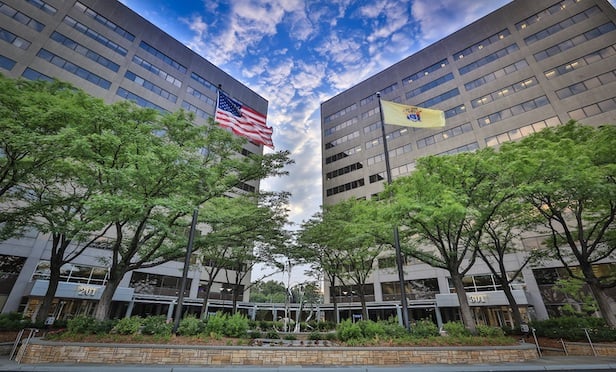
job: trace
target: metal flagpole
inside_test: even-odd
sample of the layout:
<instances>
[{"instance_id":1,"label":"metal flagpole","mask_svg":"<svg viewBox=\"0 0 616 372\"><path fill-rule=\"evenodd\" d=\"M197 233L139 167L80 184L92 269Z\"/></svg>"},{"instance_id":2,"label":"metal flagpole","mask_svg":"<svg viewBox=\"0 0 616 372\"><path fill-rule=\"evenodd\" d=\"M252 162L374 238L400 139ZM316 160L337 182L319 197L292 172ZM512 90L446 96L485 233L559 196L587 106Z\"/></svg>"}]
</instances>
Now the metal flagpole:
<instances>
[{"instance_id":1,"label":"metal flagpole","mask_svg":"<svg viewBox=\"0 0 616 372\"><path fill-rule=\"evenodd\" d=\"M408 314L408 307L405 288L405 281L404 277L402 253L401 252L398 227L394 226L393 231L395 252L396 256L397 268L400 286L401 303L402 311L402 318L404 326L407 330L410 330L410 326ZM389 156L386 136L384 119L380 96L380 92L376 92L379 107L384 153L385 164L386 166L387 183L388 185L392 183L392 177Z\"/></svg>"},{"instance_id":2,"label":"metal flagpole","mask_svg":"<svg viewBox=\"0 0 616 372\"><path fill-rule=\"evenodd\" d=\"M175 310L175 315L174 324L171 332L175 335L179 327L182 312L184 297L184 292L186 288L187 280L187 276L190 263L190 259L192 252L193 248L193 244L194 238L198 215L198 208L195 208L193 212L191 224L187 249L183 269L182 276L180 284L180 290L177 302L177 306Z\"/></svg>"}]
</instances>

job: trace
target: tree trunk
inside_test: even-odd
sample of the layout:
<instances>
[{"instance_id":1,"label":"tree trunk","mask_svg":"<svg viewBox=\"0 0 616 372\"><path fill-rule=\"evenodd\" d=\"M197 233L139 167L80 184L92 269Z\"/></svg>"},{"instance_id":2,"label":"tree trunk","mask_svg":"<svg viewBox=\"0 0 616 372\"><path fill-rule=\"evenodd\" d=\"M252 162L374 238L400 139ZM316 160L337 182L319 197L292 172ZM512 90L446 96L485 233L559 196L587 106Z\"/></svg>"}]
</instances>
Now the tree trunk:
<instances>
[{"instance_id":1,"label":"tree trunk","mask_svg":"<svg viewBox=\"0 0 616 372\"><path fill-rule=\"evenodd\" d=\"M211 292L212 284L211 280L210 282L209 280L204 289L205 294L204 295L203 305L202 307L200 319L206 319L207 317L209 296Z\"/></svg>"},{"instance_id":2,"label":"tree trunk","mask_svg":"<svg viewBox=\"0 0 616 372\"><path fill-rule=\"evenodd\" d=\"M462 277L459 275L454 275L452 272L452 280L459 301L462 320L466 328L470 331L472 335L476 335L477 333L475 321L468 301L462 280Z\"/></svg>"},{"instance_id":3,"label":"tree trunk","mask_svg":"<svg viewBox=\"0 0 616 372\"><path fill-rule=\"evenodd\" d=\"M597 302L601 315L605 321L607 325L611 328L616 328L616 303L599 285L596 279L588 283L591 291L594 297Z\"/></svg>"},{"instance_id":4,"label":"tree trunk","mask_svg":"<svg viewBox=\"0 0 616 372\"><path fill-rule=\"evenodd\" d=\"M115 292L119 285L123 275L111 275L105 287L97 305L94 312L94 318L98 320L108 320L111 308L112 299Z\"/></svg>"},{"instance_id":5,"label":"tree trunk","mask_svg":"<svg viewBox=\"0 0 616 372\"><path fill-rule=\"evenodd\" d=\"M503 291L508 301L512 311L512 315L514 323L514 328L520 326L523 322L519 307L514 297L510 286L507 280L501 280L500 283L503 289Z\"/></svg>"},{"instance_id":6,"label":"tree trunk","mask_svg":"<svg viewBox=\"0 0 616 372\"><path fill-rule=\"evenodd\" d=\"M50 265L50 276L48 282L48 287L36 317L36 322L44 322L47 318L58 287L60 278L60 263L56 263L53 256Z\"/></svg>"},{"instance_id":7,"label":"tree trunk","mask_svg":"<svg viewBox=\"0 0 616 372\"><path fill-rule=\"evenodd\" d=\"M367 306L365 296L364 294L360 292L359 296L362 310L362 320L369 320Z\"/></svg>"}]
</instances>

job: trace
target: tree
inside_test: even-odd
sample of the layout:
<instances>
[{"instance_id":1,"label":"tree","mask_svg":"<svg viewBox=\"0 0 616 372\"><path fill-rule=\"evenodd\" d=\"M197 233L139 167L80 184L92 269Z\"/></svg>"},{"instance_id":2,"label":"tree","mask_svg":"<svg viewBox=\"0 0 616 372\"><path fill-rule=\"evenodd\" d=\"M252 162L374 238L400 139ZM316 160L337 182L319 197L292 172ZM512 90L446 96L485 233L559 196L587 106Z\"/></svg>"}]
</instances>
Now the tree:
<instances>
[{"instance_id":1,"label":"tree","mask_svg":"<svg viewBox=\"0 0 616 372\"><path fill-rule=\"evenodd\" d=\"M495 168L497 164L491 161L491 149L487 149L474 153L466 153L449 156L430 156L419 160L416 169L410 176L398 178L390 187L392 197L389 205L384 204L385 208L390 210L389 219L400 226L401 246L404 252L432 266L446 270L449 274L459 300L461 316L465 325L472 333L476 333L476 325L468 301L462 278L474 264L477 256L477 250L486 222L489 221L499 201L493 198Z\"/></svg>"},{"instance_id":2,"label":"tree","mask_svg":"<svg viewBox=\"0 0 616 372\"><path fill-rule=\"evenodd\" d=\"M610 327L616 327L616 301L607 294L607 290L616 286L616 277L607 273L598 273L592 267L608 259L613 259L616 248L616 151L616 127L612 125L595 128L580 125L573 121L555 128L547 128L516 143L509 143L500 148L505 160L516 172L518 185L524 192L524 200L532 206L541 217L550 235L547 248L552 257L561 262L572 278L581 279L587 284L597 303L600 313ZM579 266L579 270L574 270L574 266Z\"/></svg>"},{"instance_id":3,"label":"tree","mask_svg":"<svg viewBox=\"0 0 616 372\"><path fill-rule=\"evenodd\" d=\"M201 258L208 276L206 285L204 289L205 295L202 316L207 314L207 304L213 283L220 273L224 274L226 282L232 285L233 303L234 312L241 287L241 283L256 263L261 262L270 263L274 262L272 256L283 250L287 243L288 235L284 229L288 221L288 211L287 206L289 194L285 192L276 193L271 192L265 193L244 195L233 198L221 197L213 199L204 205L201 221L208 226L208 233L200 237L195 243L197 253Z\"/></svg>"},{"instance_id":4,"label":"tree","mask_svg":"<svg viewBox=\"0 0 616 372\"><path fill-rule=\"evenodd\" d=\"M106 108L102 100L93 98L65 83L53 82L10 80L2 78L0 82L4 87L0 95L2 110L9 109L2 117L3 136L8 135L3 141L3 152L9 156L0 158L2 169L2 186L4 215L3 219L8 227L4 233L8 235L20 235L21 231L33 228L40 232L51 236L49 277L47 290L37 314L37 320L43 322L47 317L59 283L62 266L72 261L104 234L104 224L96 214L91 214L86 205L95 192L92 180L86 177L89 167L80 160L80 151L72 145L80 141L77 129L104 115Z\"/></svg>"},{"instance_id":5,"label":"tree","mask_svg":"<svg viewBox=\"0 0 616 372\"><path fill-rule=\"evenodd\" d=\"M287 152L264 155L239 156L243 139L238 138L211 122L202 126L192 124L192 116L182 111L173 114L159 115L151 110L142 109L125 102L114 104L112 114L100 121L96 127L83 128L90 136L81 143L92 164L92 173L97 175L100 193L92 202L92 208L108 219L113 237L112 252L107 263L110 268L109 279L95 310L95 318L108 319L112 297L125 273L139 268L152 267L185 256L186 236L192 211L206 201L223 195L242 183L284 173L282 169L289 161Z\"/></svg>"},{"instance_id":6,"label":"tree","mask_svg":"<svg viewBox=\"0 0 616 372\"><path fill-rule=\"evenodd\" d=\"M250 294L250 301L257 303L284 303L287 296L287 290L285 286L282 282L270 280L268 281L263 281L255 282L252 286Z\"/></svg>"},{"instance_id":7,"label":"tree","mask_svg":"<svg viewBox=\"0 0 616 372\"><path fill-rule=\"evenodd\" d=\"M91 101L83 92L75 89L68 84L56 81L50 82L8 79L0 74L0 155L0 201L18 186L26 184L33 174L44 167L50 162L63 157L65 147L71 143L63 139L64 129L77 125L83 120L87 103ZM7 216L3 212L9 212L14 204L4 202L0 211L0 222L7 222ZM13 231L6 231L9 236Z\"/></svg>"},{"instance_id":8,"label":"tree","mask_svg":"<svg viewBox=\"0 0 616 372\"><path fill-rule=\"evenodd\" d=\"M303 225L300 234L301 253L294 256L305 254L307 261L317 265L325 272L335 289L337 280L344 286L352 287L349 291L355 290L361 304L363 319L368 319L366 293L367 281L374 268L374 264L377 257L383 249L383 244L376 237L375 231L381 229L381 225L377 224L376 211L369 202L362 200L348 200L331 206L327 206L319 220L319 216ZM334 303L337 307L337 303L334 295Z\"/></svg>"}]
</instances>

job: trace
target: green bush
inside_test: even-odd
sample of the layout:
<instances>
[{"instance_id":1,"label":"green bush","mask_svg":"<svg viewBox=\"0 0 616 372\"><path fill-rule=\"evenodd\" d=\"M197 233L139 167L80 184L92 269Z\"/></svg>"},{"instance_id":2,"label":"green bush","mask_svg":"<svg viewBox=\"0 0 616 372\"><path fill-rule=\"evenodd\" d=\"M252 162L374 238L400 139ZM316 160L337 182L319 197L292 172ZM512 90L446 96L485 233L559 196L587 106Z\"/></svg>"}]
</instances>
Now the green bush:
<instances>
[{"instance_id":1,"label":"green bush","mask_svg":"<svg viewBox=\"0 0 616 372\"><path fill-rule=\"evenodd\" d=\"M271 329L269 330L268 330L265 337L268 339L278 339L280 338L279 334L276 330L272 329Z\"/></svg>"},{"instance_id":2,"label":"green bush","mask_svg":"<svg viewBox=\"0 0 616 372\"><path fill-rule=\"evenodd\" d=\"M205 324L199 319L198 319L193 315L188 315L180 321L178 329L178 334L185 336L195 336L202 332L205 328Z\"/></svg>"},{"instance_id":3,"label":"green bush","mask_svg":"<svg viewBox=\"0 0 616 372\"><path fill-rule=\"evenodd\" d=\"M376 337L380 337L386 334L386 332L383 324L379 322L374 322L369 320L363 321L363 320L356 323L361 328L363 338L371 339Z\"/></svg>"},{"instance_id":4,"label":"green bush","mask_svg":"<svg viewBox=\"0 0 616 372\"><path fill-rule=\"evenodd\" d=\"M439 336L439 330L437 325L430 320L420 320L411 326L411 337L423 338L435 336Z\"/></svg>"},{"instance_id":5,"label":"green bush","mask_svg":"<svg viewBox=\"0 0 616 372\"><path fill-rule=\"evenodd\" d=\"M260 331L258 330L252 330L248 332L248 337L251 339L255 339L262 338L262 335Z\"/></svg>"},{"instance_id":6,"label":"green bush","mask_svg":"<svg viewBox=\"0 0 616 372\"><path fill-rule=\"evenodd\" d=\"M210 335L216 335L220 336L224 335L227 315L221 312L217 312L216 314L208 317L205 328L205 332Z\"/></svg>"},{"instance_id":7,"label":"green bush","mask_svg":"<svg viewBox=\"0 0 616 372\"><path fill-rule=\"evenodd\" d=\"M95 318L87 316L77 316L67 321L67 328L69 332L77 334L89 334L93 333L94 325L98 322Z\"/></svg>"},{"instance_id":8,"label":"green bush","mask_svg":"<svg viewBox=\"0 0 616 372\"><path fill-rule=\"evenodd\" d=\"M143 319L141 333L147 335L152 335L163 336L170 335L173 327L173 323L168 323L165 316L159 315L161 316L150 316Z\"/></svg>"},{"instance_id":9,"label":"green bush","mask_svg":"<svg viewBox=\"0 0 616 372\"><path fill-rule=\"evenodd\" d=\"M469 336L470 334L469 330L465 327L463 323L459 322L448 322L444 324L443 323L443 328L447 333L449 336L456 337L462 337Z\"/></svg>"},{"instance_id":10,"label":"green bush","mask_svg":"<svg viewBox=\"0 0 616 372\"><path fill-rule=\"evenodd\" d=\"M297 337L293 334L287 334L284 336L284 340L292 341L297 340Z\"/></svg>"},{"instance_id":11,"label":"green bush","mask_svg":"<svg viewBox=\"0 0 616 372\"><path fill-rule=\"evenodd\" d=\"M239 338L246 337L249 327L248 319L244 315L237 313L225 319L224 329L223 331L225 336Z\"/></svg>"},{"instance_id":12,"label":"green bush","mask_svg":"<svg viewBox=\"0 0 616 372\"><path fill-rule=\"evenodd\" d=\"M324 339L322 334L321 333L317 331L313 331L308 335L308 339L311 340L322 340Z\"/></svg>"},{"instance_id":13,"label":"green bush","mask_svg":"<svg viewBox=\"0 0 616 372\"><path fill-rule=\"evenodd\" d=\"M477 331L479 336L486 337L500 337L504 336L504 332L501 328L486 326L488 325L477 325Z\"/></svg>"},{"instance_id":14,"label":"green bush","mask_svg":"<svg viewBox=\"0 0 616 372\"><path fill-rule=\"evenodd\" d=\"M102 320L104 321L96 320L94 319L90 327L90 332L97 335L106 334L110 333L115 326L118 322L117 320Z\"/></svg>"},{"instance_id":15,"label":"green bush","mask_svg":"<svg viewBox=\"0 0 616 372\"><path fill-rule=\"evenodd\" d=\"M547 320L531 322L530 326L536 330L537 336L556 338L562 338L571 341L586 341L587 337L584 329L587 329L592 341L616 341L616 330L611 330L602 318L571 316L551 318Z\"/></svg>"},{"instance_id":16,"label":"green bush","mask_svg":"<svg viewBox=\"0 0 616 372\"><path fill-rule=\"evenodd\" d=\"M361 339L363 334L362 329L357 323L354 323L347 319L339 324L337 328L337 338L341 341L345 342L350 340L354 340Z\"/></svg>"},{"instance_id":17,"label":"green bush","mask_svg":"<svg viewBox=\"0 0 616 372\"><path fill-rule=\"evenodd\" d=\"M15 312L9 312L11 313L0 314L0 330L11 331L20 330L28 327L32 324L30 321L22 316L22 314Z\"/></svg>"},{"instance_id":18,"label":"green bush","mask_svg":"<svg viewBox=\"0 0 616 372\"><path fill-rule=\"evenodd\" d=\"M114 328L114 329L118 334L125 335L133 335L138 333L142 325L143 319L137 315L132 317L128 317L120 319Z\"/></svg>"}]
</instances>

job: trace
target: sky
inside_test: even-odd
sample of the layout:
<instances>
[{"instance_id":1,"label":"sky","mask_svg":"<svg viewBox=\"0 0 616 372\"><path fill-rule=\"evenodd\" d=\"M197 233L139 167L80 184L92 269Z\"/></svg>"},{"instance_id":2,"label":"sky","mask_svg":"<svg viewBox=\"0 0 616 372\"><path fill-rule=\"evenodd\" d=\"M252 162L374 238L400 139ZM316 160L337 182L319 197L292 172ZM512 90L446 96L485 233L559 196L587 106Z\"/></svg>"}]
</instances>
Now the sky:
<instances>
[{"instance_id":1,"label":"sky","mask_svg":"<svg viewBox=\"0 0 616 372\"><path fill-rule=\"evenodd\" d=\"M319 210L322 203L320 104L330 98L510 2L509 0L328 0L226 0L220 1L202 0L119 0L124 4L269 101L266 123L274 129L273 140L276 151L288 149L295 164L287 168L289 176L263 180L260 189L270 191L287 191L291 193L290 218L296 228ZM273 151L265 147L265 153Z\"/></svg>"}]
</instances>

